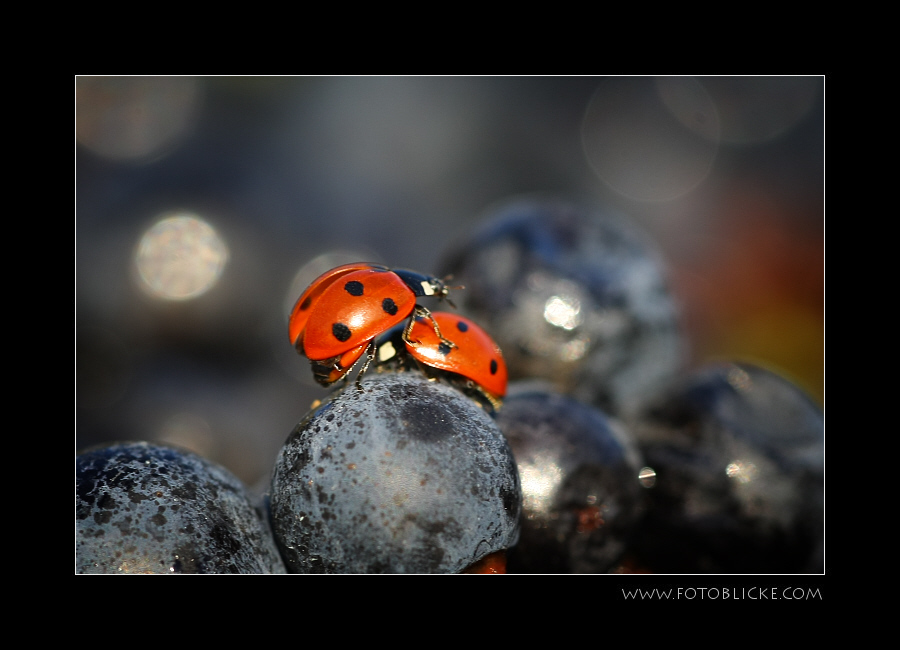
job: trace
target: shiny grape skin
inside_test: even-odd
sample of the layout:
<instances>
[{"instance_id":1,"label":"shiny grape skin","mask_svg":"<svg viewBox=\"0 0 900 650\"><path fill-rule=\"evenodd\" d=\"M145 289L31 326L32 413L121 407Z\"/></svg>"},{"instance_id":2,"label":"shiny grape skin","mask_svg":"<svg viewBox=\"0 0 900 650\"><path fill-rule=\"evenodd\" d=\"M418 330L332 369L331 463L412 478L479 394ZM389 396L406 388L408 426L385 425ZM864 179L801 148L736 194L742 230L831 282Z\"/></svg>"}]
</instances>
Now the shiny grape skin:
<instances>
[{"instance_id":1,"label":"shiny grape skin","mask_svg":"<svg viewBox=\"0 0 900 650\"><path fill-rule=\"evenodd\" d=\"M443 256L439 271L466 288L453 296L461 314L469 317L490 333L503 352L511 379L545 379L557 389L614 416L634 409L649 391L684 369L686 347L680 327L678 305L668 285L667 270L657 247L635 223L622 214L606 208L594 208L544 197L509 200L489 210L478 227L458 241Z\"/></svg>"},{"instance_id":2,"label":"shiny grape skin","mask_svg":"<svg viewBox=\"0 0 900 650\"><path fill-rule=\"evenodd\" d=\"M226 469L189 451L143 442L108 445L84 451L76 457L76 573L211 574L234 573L286 573L268 527L244 485Z\"/></svg>"},{"instance_id":3,"label":"shiny grape skin","mask_svg":"<svg viewBox=\"0 0 900 650\"><path fill-rule=\"evenodd\" d=\"M507 568L510 573L606 573L615 569L627 548L637 523L644 512L644 490L637 479L643 462L635 444L621 424L600 411L541 384L519 382L511 385L509 394L497 416L498 424L509 441L518 465L523 493L523 525L519 544L509 552Z\"/></svg>"},{"instance_id":4,"label":"shiny grape skin","mask_svg":"<svg viewBox=\"0 0 900 650\"><path fill-rule=\"evenodd\" d=\"M654 573L819 573L824 572L824 415L820 407L792 382L768 369L748 363L711 363L680 379L657 398L650 401L631 425L647 464L657 472L647 514L635 539L634 550L639 562Z\"/></svg>"},{"instance_id":5,"label":"shiny grape skin","mask_svg":"<svg viewBox=\"0 0 900 650\"><path fill-rule=\"evenodd\" d=\"M278 456L271 483L270 509L273 531L289 570L296 573L457 573L486 556L512 546L518 538L521 494L515 463L507 443L491 417L463 392L441 382L432 382L419 372L367 373L360 386L350 383L308 414L292 432Z\"/></svg>"}]
</instances>

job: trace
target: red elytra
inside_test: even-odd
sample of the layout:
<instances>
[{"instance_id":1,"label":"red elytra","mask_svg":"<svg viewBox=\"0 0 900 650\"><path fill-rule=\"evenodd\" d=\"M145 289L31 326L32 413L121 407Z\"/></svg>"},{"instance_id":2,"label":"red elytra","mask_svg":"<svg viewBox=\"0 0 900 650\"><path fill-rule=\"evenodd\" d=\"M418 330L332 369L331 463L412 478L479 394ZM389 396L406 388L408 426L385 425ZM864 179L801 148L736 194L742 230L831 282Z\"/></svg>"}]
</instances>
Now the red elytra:
<instances>
[{"instance_id":1,"label":"red elytra","mask_svg":"<svg viewBox=\"0 0 900 650\"><path fill-rule=\"evenodd\" d=\"M436 336L434 329L425 319L417 318L410 332L406 348L411 355L425 365L461 375L475 382L491 395L497 398L505 397L508 377L506 365L500 348L482 328L472 321L459 315L446 312L432 312L431 317L442 333L454 343L455 347L451 348Z\"/></svg>"},{"instance_id":2,"label":"red elytra","mask_svg":"<svg viewBox=\"0 0 900 650\"><path fill-rule=\"evenodd\" d=\"M291 343L297 347L299 352L303 353L301 336L306 326L309 317L323 292L342 276L355 271L373 269L373 265L365 263L352 263L336 267L324 273L314 280L301 295L296 302L289 318L289 335Z\"/></svg>"},{"instance_id":3,"label":"red elytra","mask_svg":"<svg viewBox=\"0 0 900 650\"><path fill-rule=\"evenodd\" d=\"M401 338L399 327L377 340L376 360L380 364L389 363L398 358L411 357L424 367L426 375L429 367L455 374L471 381L495 408L499 408L501 400L506 394L508 375L506 364L499 347L483 329L471 320L453 313L443 312L432 312L428 318L416 317L406 339ZM445 336L454 342L453 348L435 334L436 325Z\"/></svg>"},{"instance_id":4,"label":"red elytra","mask_svg":"<svg viewBox=\"0 0 900 650\"><path fill-rule=\"evenodd\" d=\"M374 352L374 339L386 331L408 319L408 324L404 332L405 339L413 323L412 316L429 317L430 311L416 303L419 296L435 296L440 299L445 298L449 290L442 280L410 271L359 262L340 266L326 272L313 281L296 302L289 320L289 336L297 351L311 359L315 379L321 384L328 385L345 376L356 362L368 351L371 359ZM434 334L450 346L454 344L442 337L435 323Z\"/></svg>"},{"instance_id":5,"label":"red elytra","mask_svg":"<svg viewBox=\"0 0 900 650\"><path fill-rule=\"evenodd\" d=\"M367 269L346 273L322 291L307 319L302 342L304 353L311 360L320 360L337 356L367 343L388 329L402 322L411 315L416 305L416 295L393 273Z\"/></svg>"}]
</instances>

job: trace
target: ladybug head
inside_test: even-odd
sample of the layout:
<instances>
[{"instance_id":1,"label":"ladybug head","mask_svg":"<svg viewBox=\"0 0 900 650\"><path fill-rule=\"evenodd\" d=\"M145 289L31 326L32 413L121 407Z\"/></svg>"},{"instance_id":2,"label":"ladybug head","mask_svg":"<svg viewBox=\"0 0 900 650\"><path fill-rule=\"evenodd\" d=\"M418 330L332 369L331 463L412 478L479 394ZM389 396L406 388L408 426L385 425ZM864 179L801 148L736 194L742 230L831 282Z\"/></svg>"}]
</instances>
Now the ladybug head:
<instances>
[{"instance_id":1,"label":"ladybug head","mask_svg":"<svg viewBox=\"0 0 900 650\"><path fill-rule=\"evenodd\" d=\"M453 278L452 274L445 276L444 280L437 280L442 288L442 292L439 297L447 302L452 308L456 309L456 305L449 299L448 295L450 290L461 290L465 288L464 285L459 285L449 286L448 284Z\"/></svg>"},{"instance_id":2,"label":"ladybug head","mask_svg":"<svg viewBox=\"0 0 900 650\"><path fill-rule=\"evenodd\" d=\"M450 300L449 295L450 290L460 290L466 288L462 285L452 285L447 284L452 280L452 275L448 275L443 280L432 277L427 278L430 294L427 290L423 295L433 295L439 299L444 301L453 308L456 309L456 305Z\"/></svg>"},{"instance_id":3,"label":"ladybug head","mask_svg":"<svg viewBox=\"0 0 900 650\"><path fill-rule=\"evenodd\" d=\"M448 295L451 289L462 289L462 286L448 286L447 282L452 278L449 276L443 280L412 271L401 269L393 269L393 272L400 277L403 281L413 292L417 297L424 296L434 296L440 300L444 300L449 304L454 307L453 303L449 300Z\"/></svg>"}]
</instances>

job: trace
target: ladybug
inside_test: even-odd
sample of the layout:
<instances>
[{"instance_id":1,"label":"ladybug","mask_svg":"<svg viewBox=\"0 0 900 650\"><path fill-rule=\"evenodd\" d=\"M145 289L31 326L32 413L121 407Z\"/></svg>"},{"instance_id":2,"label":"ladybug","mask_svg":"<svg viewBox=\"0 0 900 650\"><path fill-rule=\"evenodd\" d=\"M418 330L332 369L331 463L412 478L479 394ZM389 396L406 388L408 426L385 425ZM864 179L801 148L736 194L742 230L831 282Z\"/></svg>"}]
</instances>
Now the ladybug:
<instances>
[{"instance_id":1,"label":"ladybug","mask_svg":"<svg viewBox=\"0 0 900 650\"><path fill-rule=\"evenodd\" d=\"M374 357L376 337L407 320L401 336L407 341L417 318L431 320L434 336L452 349L456 345L441 334L438 324L431 319L431 312L417 303L418 297L429 296L446 299L450 289L442 280L412 271L361 262L334 267L313 281L296 302L289 319L289 337L298 352L310 359L316 381L326 386L346 376L365 353L368 357L362 373Z\"/></svg>"},{"instance_id":2,"label":"ladybug","mask_svg":"<svg viewBox=\"0 0 900 650\"><path fill-rule=\"evenodd\" d=\"M432 312L429 319L416 316L408 336L404 339L402 329L399 325L377 339L376 363L380 365L395 363L407 365L410 357L430 376L435 375L434 370L462 377L466 388L473 389L487 400L495 410L499 409L501 401L506 394L508 376L505 362L500 348L482 328L472 321L457 314L445 312ZM455 345L451 348L437 335L432 323L454 341Z\"/></svg>"}]
</instances>

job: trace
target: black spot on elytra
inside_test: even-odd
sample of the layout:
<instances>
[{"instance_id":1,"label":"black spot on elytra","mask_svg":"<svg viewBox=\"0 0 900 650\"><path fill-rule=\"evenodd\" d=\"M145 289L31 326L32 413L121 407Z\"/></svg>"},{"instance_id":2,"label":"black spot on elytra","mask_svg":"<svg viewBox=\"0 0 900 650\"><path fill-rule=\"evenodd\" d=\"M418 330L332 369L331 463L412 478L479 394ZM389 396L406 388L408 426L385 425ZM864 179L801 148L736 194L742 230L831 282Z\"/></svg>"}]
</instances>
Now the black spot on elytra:
<instances>
[{"instance_id":1,"label":"black spot on elytra","mask_svg":"<svg viewBox=\"0 0 900 650\"><path fill-rule=\"evenodd\" d=\"M337 322L332 325L332 332L335 338L342 342L347 341L351 337L352 333L350 329L344 324L339 322Z\"/></svg>"},{"instance_id":2,"label":"black spot on elytra","mask_svg":"<svg viewBox=\"0 0 900 650\"><path fill-rule=\"evenodd\" d=\"M350 295L359 297L363 295L364 286L361 282L353 280L354 281L349 281L345 284L344 288Z\"/></svg>"},{"instance_id":3,"label":"black spot on elytra","mask_svg":"<svg viewBox=\"0 0 900 650\"><path fill-rule=\"evenodd\" d=\"M310 306L312 301L310 296L305 299L300 306L300 310L303 311L307 310Z\"/></svg>"},{"instance_id":4,"label":"black spot on elytra","mask_svg":"<svg viewBox=\"0 0 900 650\"><path fill-rule=\"evenodd\" d=\"M491 359L490 364L490 372L492 375L496 374L496 373L498 369L498 364L496 360L495 359Z\"/></svg>"},{"instance_id":5,"label":"black spot on elytra","mask_svg":"<svg viewBox=\"0 0 900 650\"><path fill-rule=\"evenodd\" d=\"M390 298L385 298L382 302L382 310L392 316L397 314L398 308L395 302Z\"/></svg>"},{"instance_id":6,"label":"black spot on elytra","mask_svg":"<svg viewBox=\"0 0 900 650\"><path fill-rule=\"evenodd\" d=\"M442 341L438 346L438 352L444 356L446 356L451 352L452 348Z\"/></svg>"},{"instance_id":7,"label":"black spot on elytra","mask_svg":"<svg viewBox=\"0 0 900 650\"><path fill-rule=\"evenodd\" d=\"M462 321L458 321L456 327L457 325L457 329L461 332L466 332L469 328L468 324Z\"/></svg>"}]
</instances>

